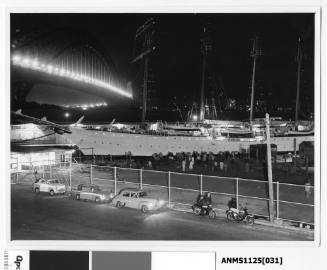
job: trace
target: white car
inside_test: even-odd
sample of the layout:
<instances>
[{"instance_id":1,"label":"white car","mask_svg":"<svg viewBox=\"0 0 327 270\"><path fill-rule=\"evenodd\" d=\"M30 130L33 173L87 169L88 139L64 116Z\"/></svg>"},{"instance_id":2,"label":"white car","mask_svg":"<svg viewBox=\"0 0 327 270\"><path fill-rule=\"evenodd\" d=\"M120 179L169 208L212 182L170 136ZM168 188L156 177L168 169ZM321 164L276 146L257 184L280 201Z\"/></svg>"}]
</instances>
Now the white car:
<instances>
[{"instance_id":1,"label":"white car","mask_svg":"<svg viewBox=\"0 0 327 270\"><path fill-rule=\"evenodd\" d=\"M112 194L101 191L100 187L96 185L92 184L79 184L76 189L72 189L69 194L70 198L78 200L82 200L93 201L98 203L103 202L110 202L113 196Z\"/></svg>"},{"instance_id":2,"label":"white car","mask_svg":"<svg viewBox=\"0 0 327 270\"><path fill-rule=\"evenodd\" d=\"M38 193L43 192L47 193L52 196L56 194L65 194L66 192L66 186L58 181L57 179L46 179L40 178L42 179L38 179L32 186L33 191L38 194Z\"/></svg>"},{"instance_id":3,"label":"white car","mask_svg":"<svg viewBox=\"0 0 327 270\"><path fill-rule=\"evenodd\" d=\"M113 198L112 203L118 208L126 207L138 209L145 213L145 212L157 210L165 205L165 202L156 198L148 196L147 192L137 189L127 188L129 189L123 189Z\"/></svg>"}]
</instances>

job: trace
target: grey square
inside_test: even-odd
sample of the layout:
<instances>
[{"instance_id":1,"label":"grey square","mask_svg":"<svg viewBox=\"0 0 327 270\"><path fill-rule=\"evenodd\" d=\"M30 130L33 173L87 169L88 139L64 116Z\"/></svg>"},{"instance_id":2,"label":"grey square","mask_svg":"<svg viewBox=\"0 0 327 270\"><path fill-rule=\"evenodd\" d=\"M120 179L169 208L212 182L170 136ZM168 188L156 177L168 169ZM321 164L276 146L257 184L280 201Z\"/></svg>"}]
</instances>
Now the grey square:
<instances>
[{"instance_id":1,"label":"grey square","mask_svg":"<svg viewBox=\"0 0 327 270\"><path fill-rule=\"evenodd\" d=\"M147 270L151 270L151 252L92 252L92 270Z\"/></svg>"}]
</instances>

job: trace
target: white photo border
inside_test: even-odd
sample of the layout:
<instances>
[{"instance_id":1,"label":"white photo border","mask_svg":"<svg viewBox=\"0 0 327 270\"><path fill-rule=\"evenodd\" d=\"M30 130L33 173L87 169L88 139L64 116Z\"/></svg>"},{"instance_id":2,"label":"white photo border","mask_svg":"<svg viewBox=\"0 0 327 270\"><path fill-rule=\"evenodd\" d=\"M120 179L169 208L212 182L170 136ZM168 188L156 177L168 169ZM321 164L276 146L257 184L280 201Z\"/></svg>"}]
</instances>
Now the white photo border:
<instances>
[{"instance_id":1,"label":"white photo border","mask_svg":"<svg viewBox=\"0 0 327 270\"><path fill-rule=\"evenodd\" d=\"M4 71L5 77L5 98L6 102L5 111L5 151L7 155L2 158L6 173L4 179L9 179L10 175L9 168L9 162L10 148L10 76L10 13L155 13L270 13L315 13L315 43L314 68L315 104L315 215L315 241L290 241L286 242L276 241L133 241L58 241L31 241L27 240L21 241L10 241L11 234L10 219L11 214L10 201L10 183L4 180L5 218L5 227L6 231L5 240L8 249L17 249L58 250L58 247L63 250L102 250L121 251L125 250L132 251L195 251L209 251L221 247L316 247L320 245L321 237L321 207L320 203L321 189L321 123L321 99L322 95L321 84L321 8L317 6L247 6L241 7L229 6L211 5L185 6L181 5L149 6L142 6L142 4L123 6L116 4L112 6L91 7L87 6L83 7L59 7L53 6L45 7L40 3L36 5L33 2L29 7L15 6L7 6L5 12L5 58L6 67Z\"/></svg>"}]
</instances>

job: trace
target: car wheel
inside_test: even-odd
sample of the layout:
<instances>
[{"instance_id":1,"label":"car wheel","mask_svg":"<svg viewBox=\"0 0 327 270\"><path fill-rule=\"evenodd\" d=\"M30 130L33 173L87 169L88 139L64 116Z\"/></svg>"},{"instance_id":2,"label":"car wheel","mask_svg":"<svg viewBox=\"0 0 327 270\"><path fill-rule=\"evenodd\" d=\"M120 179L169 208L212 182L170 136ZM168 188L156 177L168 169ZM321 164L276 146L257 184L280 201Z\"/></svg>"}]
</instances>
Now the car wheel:
<instances>
[{"instance_id":1,"label":"car wheel","mask_svg":"<svg viewBox=\"0 0 327 270\"><path fill-rule=\"evenodd\" d=\"M54 190L50 190L49 194L51 195L49 196L54 196L55 194Z\"/></svg>"},{"instance_id":2,"label":"car wheel","mask_svg":"<svg viewBox=\"0 0 327 270\"><path fill-rule=\"evenodd\" d=\"M100 198L99 197L95 197L95 202L98 203L100 202Z\"/></svg>"},{"instance_id":3,"label":"car wheel","mask_svg":"<svg viewBox=\"0 0 327 270\"><path fill-rule=\"evenodd\" d=\"M78 194L76 194L75 197L76 200L80 200L80 195Z\"/></svg>"},{"instance_id":4,"label":"car wheel","mask_svg":"<svg viewBox=\"0 0 327 270\"><path fill-rule=\"evenodd\" d=\"M148 212L149 210L147 206L146 205L142 205L141 207L141 211L144 213Z\"/></svg>"},{"instance_id":5,"label":"car wheel","mask_svg":"<svg viewBox=\"0 0 327 270\"><path fill-rule=\"evenodd\" d=\"M40 192L39 188L35 188L34 190L36 194L39 194Z\"/></svg>"},{"instance_id":6,"label":"car wheel","mask_svg":"<svg viewBox=\"0 0 327 270\"><path fill-rule=\"evenodd\" d=\"M118 208L122 208L123 206L123 204L119 201L117 201L116 206Z\"/></svg>"}]
</instances>

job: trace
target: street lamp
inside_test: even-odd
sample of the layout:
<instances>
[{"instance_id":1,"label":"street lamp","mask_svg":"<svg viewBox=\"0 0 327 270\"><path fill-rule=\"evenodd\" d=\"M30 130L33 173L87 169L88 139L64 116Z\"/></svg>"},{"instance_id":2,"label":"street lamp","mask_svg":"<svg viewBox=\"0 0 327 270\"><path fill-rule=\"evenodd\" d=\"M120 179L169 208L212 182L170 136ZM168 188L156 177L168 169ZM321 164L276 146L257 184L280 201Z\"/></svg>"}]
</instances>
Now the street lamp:
<instances>
[{"instance_id":1,"label":"street lamp","mask_svg":"<svg viewBox=\"0 0 327 270\"><path fill-rule=\"evenodd\" d=\"M67 111L64 115L67 119L70 115Z\"/></svg>"}]
</instances>

